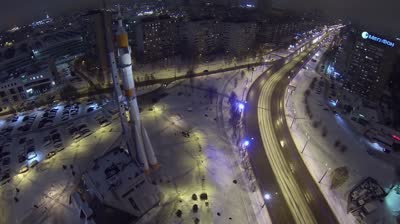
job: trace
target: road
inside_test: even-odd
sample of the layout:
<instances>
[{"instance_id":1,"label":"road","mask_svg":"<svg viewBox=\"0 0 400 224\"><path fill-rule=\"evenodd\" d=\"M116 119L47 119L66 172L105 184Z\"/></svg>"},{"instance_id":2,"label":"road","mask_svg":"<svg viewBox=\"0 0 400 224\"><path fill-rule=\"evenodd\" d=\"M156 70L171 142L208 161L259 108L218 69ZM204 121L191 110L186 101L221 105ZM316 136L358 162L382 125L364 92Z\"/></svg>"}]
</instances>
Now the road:
<instances>
[{"instance_id":1,"label":"road","mask_svg":"<svg viewBox=\"0 0 400 224\"><path fill-rule=\"evenodd\" d=\"M254 171L262 192L271 194L272 198L265 202L273 223L338 223L336 218L303 162L291 137L285 118L284 105L284 94L288 85L290 80L288 76L291 72L301 67L311 49L310 49L295 57L277 71L271 70L272 75L267 74L260 77L252 87L248 95L248 109L245 114L246 130L249 136L254 138L253 142L249 150L250 159L254 168Z\"/></svg>"}]
</instances>

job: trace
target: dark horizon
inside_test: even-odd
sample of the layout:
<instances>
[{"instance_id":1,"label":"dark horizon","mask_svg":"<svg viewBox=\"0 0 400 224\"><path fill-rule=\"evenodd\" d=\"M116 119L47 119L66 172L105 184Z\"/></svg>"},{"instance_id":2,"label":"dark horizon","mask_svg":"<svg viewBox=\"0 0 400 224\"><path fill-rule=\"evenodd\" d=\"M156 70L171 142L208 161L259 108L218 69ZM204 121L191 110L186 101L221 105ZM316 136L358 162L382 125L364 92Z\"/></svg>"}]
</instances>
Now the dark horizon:
<instances>
[{"instance_id":1,"label":"dark horizon","mask_svg":"<svg viewBox=\"0 0 400 224\"><path fill-rule=\"evenodd\" d=\"M371 1L351 0L334 0L321 2L316 0L309 0L301 1L289 0L279 1L273 0L273 8L289 9L302 12L320 10L325 15L332 18L339 18L359 24L364 25L374 31L379 32L396 37L400 35L400 24L395 22L400 20L400 15L395 11L400 8L400 1L396 0L387 0L386 4ZM97 7L101 5L101 1L95 0L87 0L83 2L75 0L60 2L46 0L42 0L43 3L39 4L36 2L28 2L20 0L9 1L2 0L2 9L0 15L0 29L7 29L17 25L23 25L28 24L33 21L44 17L47 12L52 17L61 15L73 11Z\"/></svg>"}]
</instances>

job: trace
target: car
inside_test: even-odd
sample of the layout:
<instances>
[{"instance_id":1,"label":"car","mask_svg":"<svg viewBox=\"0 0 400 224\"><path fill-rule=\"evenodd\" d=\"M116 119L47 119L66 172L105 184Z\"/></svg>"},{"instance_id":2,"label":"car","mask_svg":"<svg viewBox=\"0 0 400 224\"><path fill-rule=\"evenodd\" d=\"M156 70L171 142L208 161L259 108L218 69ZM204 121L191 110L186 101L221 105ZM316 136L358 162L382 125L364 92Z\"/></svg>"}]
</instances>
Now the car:
<instances>
[{"instance_id":1,"label":"car","mask_svg":"<svg viewBox=\"0 0 400 224\"><path fill-rule=\"evenodd\" d=\"M27 159L29 160L33 159L37 157L37 155L35 151L30 151L32 152L28 152L27 155Z\"/></svg>"},{"instance_id":2,"label":"car","mask_svg":"<svg viewBox=\"0 0 400 224\"><path fill-rule=\"evenodd\" d=\"M111 122L104 118L105 119L103 119L99 121L101 127L105 127L111 124Z\"/></svg>"},{"instance_id":3,"label":"car","mask_svg":"<svg viewBox=\"0 0 400 224\"><path fill-rule=\"evenodd\" d=\"M87 125L85 124L80 124L77 129L80 131L82 131L82 130L87 128Z\"/></svg>"},{"instance_id":4,"label":"car","mask_svg":"<svg viewBox=\"0 0 400 224\"><path fill-rule=\"evenodd\" d=\"M43 126L45 127L48 127L52 125L53 122L46 122L46 124L45 122Z\"/></svg>"},{"instance_id":5,"label":"car","mask_svg":"<svg viewBox=\"0 0 400 224\"><path fill-rule=\"evenodd\" d=\"M50 159L51 158L55 155L56 155L56 151L50 151L48 154L47 152L46 159Z\"/></svg>"},{"instance_id":6,"label":"car","mask_svg":"<svg viewBox=\"0 0 400 224\"><path fill-rule=\"evenodd\" d=\"M27 159L25 155L19 155L18 158L18 163L22 163L26 161L26 159Z\"/></svg>"},{"instance_id":7,"label":"car","mask_svg":"<svg viewBox=\"0 0 400 224\"><path fill-rule=\"evenodd\" d=\"M11 152L5 151L3 152L1 152L0 155L0 159L5 157L11 154L9 153Z\"/></svg>"},{"instance_id":8,"label":"car","mask_svg":"<svg viewBox=\"0 0 400 224\"><path fill-rule=\"evenodd\" d=\"M59 133L55 133L51 135L51 137L53 140L57 138L60 138L60 134Z\"/></svg>"},{"instance_id":9,"label":"car","mask_svg":"<svg viewBox=\"0 0 400 224\"><path fill-rule=\"evenodd\" d=\"M61 151L65 149L62 143L59 143L54 146L57 152Z\"/></svg>"},{"instance_id":10,"label":"car","mask_svg":"<svg viewBox=\"0 0 400 224\"><path fill-rule=\"evenodd\" d=\"M69 116L64 116L60 119L63 121L65 121L69 119Z\"/></svg>"},{"instance_id":11,"label":"car","mask_svg":"<svg viewBox=\"0 0 400 224\"><path fill-rule=\"evenodd\" d=\"M25 165L21 167L18 172L20 173L18 174L21 174L27 172L29 169L28 165Z\"/></svg>"},{"instance_id":12,"label":"car","mask_svg":"<svg viewBox=\"0 0 400 224\"><path fill-rule=\"evenodd\" d=\"M17 116L16 116L10 121L13 123L17 121L18 121L19 117Z\"/></svg>"},{"instance_id":13,"label":"car","mask_svg":"<svg viewBox=\"0 0 400 224\"><path fill-rule=\"evenodd\" d=\"M60 138L55 139L53 140L53 144L61 143L62 142Z\"/></svg>"},{"instance_id":14,"label":"car","mask_svg":"<svg viewBox=\"0 0 400 224\"><path fill-rule=\"evenodd\" d=\"M0 181L1 181L0 184L3 185L6 183L8 183L10 180L10 173L8 172L4 174L3 174Z\"/></svg>"},{"instance_id":15,"label":"car","mask_svg":"<svg viewBox=\"0 0 400 224\"><path fill-rule=\"evenodd\" d=\"M47 109L45 108L47 107L44 106L40 107L37 109L39 111L43 111Z\"/></svg>"},{"instance_id":16,"label":"car","mask_svg":"<svg viewBox=\"0 0 400 224\"><path fill-rule=\"evenodd\" d=\"M81 131L80 132L82 136L82 137L86 137L92 134L92 132L88 129L84 129Z\"/></svg>"},{"instance_id":17,"label":"car","mask_svg":"<svg viewBox=\"0 0 400 224\"><path fill-rule=\"evenodd\" d=\"M97 121L101 119L105 118L103 114L99 114L95 116L95 118Z\"/></svg>"},{"instance_id":18,"label":"car","mask_svg":"<svg viewBox=\"0 0 400 224\"><path fill-rule=\"evenodd\" d=\"M27 153L32 152L36 151L35 150L35 149L34 145L29 145L31 146L27 147L26 151Z\"/></svg>"},{"instance_id":19,"label":"car","mask_svg":"<svg viewBox=\"0 0 400 224\"><path fill-rule=\"evenodd\" d=\"M90 107L86 110L87 112L88 113L89 113L93 111L94 111L94 107Z\"/></svg>"},{"instance_id":20,"label":"car","mask_svg":"<svg viewBox=\"0 0 400 224\"><path fill-rule=\"evenodd\" d=\"M44 139L43 144L44 147L47 146L52 142L50 138L48 139Z\"/></svg>"},{"instance_id":21,"label":"car","mask_svg":"<svg viewBox=\"0 0 400 224\"><path fill-rule=\"evenodd\" d=\"M25 116L22 120L24 122L28 120L29 118L29 116Z\"/></svg>"},{"instance_id":22,"label":"car","mask_svg":"<svg viewBox=\"0 0 400 224\"><path fill-rule=\"evenodd\" d=\"M73 116L77 115L78 114L78 110L72 110L71 112L70 110L70 115Z\"/></svg>"},{"instance_id":23,"label":"car","mask_svg":"<svg viewBox=\"0 0 400 224\"><path fill-rule=\"evenodd\" d=\"M34 143L34 139L30 138L32 139L29 139L27 142L26 140L26 145L33 145Z\"/></svg>"},{"instance_id":24,"label":"car","mask_svg":"<svg viewBox=\"0 0 400 224\"><path fill-rule=\"evenodd\" d=\"M5 157L4 159L3 157L2 164L4 166L8 166L9 165L11 160L10 157Z\"/></svg>"},{"instance_id":25,"label":"car","mask_svg":"<svg viewBox=\"0 0 400 224\"><path fill-rule=\"evenodd\" d=\"M30 163L30 168L33 168L39 163L38 160L33 160L31 164Z\"/></svg>"},{"instance_id":26,"label":"car","mask_svg":"<svg viewBox=\"0 0 400 224\"><path fill-rule=\"evenodd\" d=\"M7 147L11 146L12 141L11 143L11 141L7 141L3 143L3 147Z\"/></svg>"},{"instance_id":27,"label":"car","mask_svg":"<svg viewBox=\"0 0 400 224\"><path fill-rule=\"evenodd\" d=\"M72 135L72 139L76 142L78 142L80 140L81 136L82 135L78 132L76 132L76 133Z\"/></svg>"},{"instance_id":28,"label":"car","mask_svg":"<svg viewBox=\"0 0 400 224\"><path fill-rule=\"evenodd\" d=\"M56 129L54 129L50 131L49 134L52 134L50 135L58 133L58 130Z\"/></svg>"},{"instance_id":29,"label":"car","mask_svg":"<svg viewBox=\"0 0 400 224\"><path fill-rule=\"evenodd\" d=\"M26 140L26 138L24 137L19 140L19 144L24 144Z\"/></svg>"}]
</instances>

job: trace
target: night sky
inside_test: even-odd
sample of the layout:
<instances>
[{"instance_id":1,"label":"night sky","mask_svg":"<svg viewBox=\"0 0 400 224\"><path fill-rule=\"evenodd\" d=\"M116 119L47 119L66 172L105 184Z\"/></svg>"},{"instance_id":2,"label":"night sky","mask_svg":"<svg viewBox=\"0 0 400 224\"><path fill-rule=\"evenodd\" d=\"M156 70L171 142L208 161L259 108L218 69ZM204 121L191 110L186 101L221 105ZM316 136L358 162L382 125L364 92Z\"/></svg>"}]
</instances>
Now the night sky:
<instances>
[{"instance_id":1,"label":"night sky","mask_svg":"<svg viewBox=\"0 0 400 224\"><path fill-rule=\"evenodd\" d=\"M274 7L289 8L300 10L320 9L328 15L334 17L338 17L350 19L355 22L368 25L373 29L378 31L400 36L400 0L383 0L379 1L375 0L273 0ZM99 5L102 0L0 0L1 5L0 14L0 27L5 28L17 24L25 23L44 16L45 11L49 12L50 16L52 16L67 12L70 10Z\"/></svg>"}]
</instances>

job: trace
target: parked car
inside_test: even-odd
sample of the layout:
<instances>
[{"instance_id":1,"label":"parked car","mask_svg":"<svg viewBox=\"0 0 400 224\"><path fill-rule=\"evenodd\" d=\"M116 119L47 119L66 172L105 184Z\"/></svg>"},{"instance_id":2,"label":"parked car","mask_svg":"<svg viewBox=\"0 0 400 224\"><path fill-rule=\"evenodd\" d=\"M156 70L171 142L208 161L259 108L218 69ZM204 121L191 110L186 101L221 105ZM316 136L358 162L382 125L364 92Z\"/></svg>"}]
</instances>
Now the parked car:
<instances>
[{"instance_id":1,"label":"parked car","mask_svg":"<svg viewBox=\"0 0 400 224\"><path fill-rule=\"evenodd\" d=\"M19 120L17 119L20 117L17 116L13 117L14 118L10 121L13 123Z\"/></svg>"},{"instance_id":2,"label":"parked car","mask_svg":"<svg viewBox=\"0 0 400 224\"><path fill-rule=\"evenodd\" d=\"M57 152L58 150L58 152L64 150L64 147L62 143L60 142L54 145L54 146Z\"/></svg>"},{"instance_id":3,"label":"parked car","mask_svg":"<svg viewBox=\"0 0 400 224\"><path fill-rule=\"evenodd\" d=\"M101 127L105 127L111 124L111 122L104 118L105 119L100 120L99 123Z\"/></svg>"},{"instance_id":4,"label":"parked car","mask_svg":"<svg viewBox=\"0 0 400 224\"><path fill-rule=\"evenodd\" d=\"M3 157L2 164L4 166L8 166L9 165L11 160L10 157L5 157L4 159Z\"/></svg>"},{"instance_id":5,"label":"parked car","mask_svg":"<svg viewBox=\"0 0 400 224\"><path fill-rule=\"evenodd\" d=\"M48 146L52 141L50 137L49 136L45 136L43 140L43 146Z\"/></svg>"},{"instance_id":6,"label":"parked car","mask_svg":"<svg viewBox=\"0 0 400 224\"><path fill-rule=\"evenodd\" d=\"M93 111L94 111L94 107L90 107L87 109L87 113L89 113Z\"/></svg>"},{"instance_id":7,"label":"parked car","mask_svg":"<svg viewBox=\"0 0 400 224\"><path fill-rule=\"evenodd\" d=\"M30 138L32 139L29 139L26 143L26 145L33 145L34 143L34 139Z\"/></svg>"},{"instance_id":8,"label":"parked car","mask_svg":"<svg viewBox=\"0 0 400 224\"><path fill-rule=\"evenodd\" d=\"M33 160L31 164L30 163L30 168L33 168L39 163L38 160Z\"/></svg>"},{"instance_id":9,"label":"parked car","mask_svg":"<svg viewBox=\"0 0 400 224\"><path fill-rule=\"evenodd\" d=\"M19 140L19 144L24 144L26 140L26 138L24 137Z\"/></svg>"},{"instance_id":10,"label":"parked car","mask_svg":"<svg viewBox=\"0 0 400 224\"><path fill-rule=\"evenodd\" d=\"M25 165L21 167L18 172L21 174L27 172L29 169L28 165Z\"/></svg>"},{"instance_id":11,"label":"parked car","mask_svg":"<svg viewBox=\"0 0 400 224\"><path fill-rule=\"evenodd\" d=\"M26 157L25 155L19 155L18 158L18 162L21 163L25 162L27 158Z\"/></svg>"},{"instance_id":12,"label":"parked car","mask_svg":"<svg viewBox=\"0 0 400 224\"><path fill-rule=\"evenodd\" d=\"M56 151L52 151L50 152L46 155L46 159L49 159L53 157L56 153Z\"/></svg>"},{"instance_id":13,"label":"parked car","mask_svg":"<svg viewBox=\"0 0 400 224\"><path fill-rule=\"evenodd\" d=\"M80 132L82 136L82 137L86 137L92 134L92 132L88 129L84 129L81 131Z\"/></svg>"}]
</instances>

